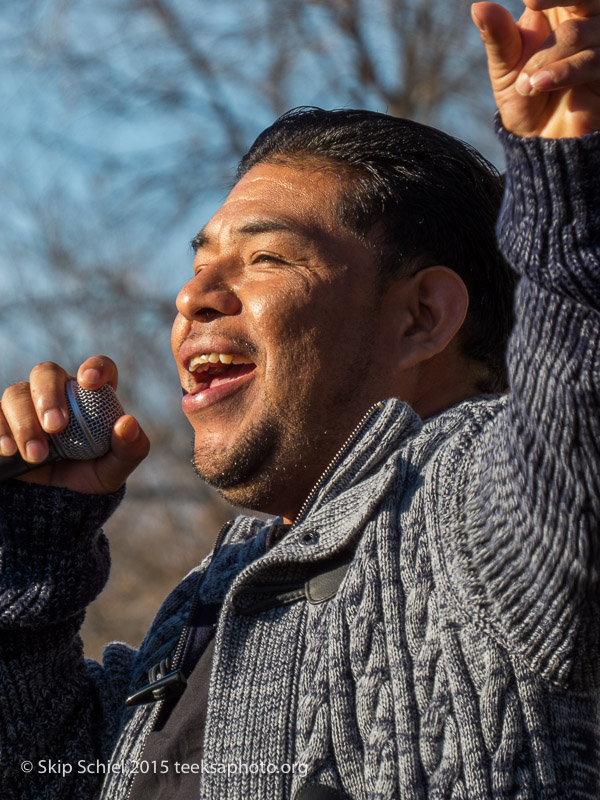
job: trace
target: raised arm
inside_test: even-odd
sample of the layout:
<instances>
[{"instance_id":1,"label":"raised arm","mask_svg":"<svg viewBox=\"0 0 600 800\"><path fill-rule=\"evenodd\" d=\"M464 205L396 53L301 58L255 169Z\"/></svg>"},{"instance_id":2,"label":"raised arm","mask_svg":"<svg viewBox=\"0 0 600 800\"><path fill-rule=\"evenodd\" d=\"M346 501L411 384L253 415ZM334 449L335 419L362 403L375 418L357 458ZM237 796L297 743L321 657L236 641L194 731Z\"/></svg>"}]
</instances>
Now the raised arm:
<instances>
[{"instance_id":1,"label":"raised arm","mask_svg":"<svg viewBox=\"0 0 600 800\"><path fill-rule=\"evenodd\" d=\"M469 432L463 451L472 455L453 467L462 482L457 505L448 497L448 523L455 531L441 546L450 545L454 573L462 577L454 584L465 608L486 622L511 653L519 654L532 669L556 685L588 689L600 682L599 544L600 514L600 150L600 134L594 132L600 119L600 104L595 81L600 72L598 52L590 43L600 42L599 17L590 16L600 5L591 1L568 8L527 0L528 8L517 25L500 6L478 2L472 9L486 43L493 85L501 116L507 163L506 193L498 228L500 247L521 276L516 299L516 322L508 352L510 391L503 411L480 430ZM559 89L540 89L547 71ZM581 49L576 51L568 38L576 32ZM450 470L444 480L451 485L453 477Z\"/></svg>"}]
</instances>

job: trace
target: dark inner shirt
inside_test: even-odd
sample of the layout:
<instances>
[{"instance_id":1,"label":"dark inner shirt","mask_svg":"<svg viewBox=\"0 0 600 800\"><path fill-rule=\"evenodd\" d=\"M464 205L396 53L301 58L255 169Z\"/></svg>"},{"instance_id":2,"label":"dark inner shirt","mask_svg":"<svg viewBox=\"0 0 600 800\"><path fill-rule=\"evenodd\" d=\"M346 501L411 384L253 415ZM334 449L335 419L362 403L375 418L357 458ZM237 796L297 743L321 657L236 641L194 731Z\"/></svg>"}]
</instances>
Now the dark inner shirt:
<instances>
[{"instance_id":1,"label":"dark inner shirt","mask_svg":"<svg viewBox=\"0 0 600 800\"><path fill-rule=\"evenodd\" d=\"M214 652L214 622L206 622L206 617L199 620L200 625L192 625L182 663L184 673L191 671L185 691L176 701L166 701L155 728L148 736L133 784L130 800L186 800L198 796L205 724L208 703L209 685ZM196 666L186 664L186 656L193 659L197 652L201 652Z\"/></svg>"},{"instance_id":2,"label":"dark inner shirt","mask_svg":"<svg viewBox=\"0 0 600 800\"><path fill-rule=\"evenodd\" d=\"M182 695L174 701L166 701L152 732L148 736L128 800L189 800L199 795L200 776L202 767L203 739L207 713L210 679L214 653L214 634L220 610L220 605L201 605L189 622L189 630L181 661L181 668L189 682ZM283 537L291 526L282 524L273 524L266 541L267 550Z\"/></svg>"}]
</instances>

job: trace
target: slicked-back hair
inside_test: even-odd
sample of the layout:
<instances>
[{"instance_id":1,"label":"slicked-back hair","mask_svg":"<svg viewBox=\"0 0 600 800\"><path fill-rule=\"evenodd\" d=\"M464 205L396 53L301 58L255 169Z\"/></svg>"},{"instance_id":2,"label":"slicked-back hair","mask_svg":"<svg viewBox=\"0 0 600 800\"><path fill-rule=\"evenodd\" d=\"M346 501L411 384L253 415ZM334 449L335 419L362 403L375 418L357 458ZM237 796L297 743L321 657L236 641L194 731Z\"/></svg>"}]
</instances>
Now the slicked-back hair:
<instances>
[{"instance_id":1,"label":"slicked-back hair","mask_svg":"<svg viewBox=\"0 0 600 800\"><path fill-rule=\"evenodd\" d=\"M312 107L300 107L287 112L261 133L238 165L238 180L258 163L279 163L302 168L318 167L340 173L339 221L359 236L375 243L380 261L382 284L429 266L445 265L460 275L469 293L469 312L458 337L463 354L483 367L479 389L484 392L504 391L507 383L505 359L506 344L513 324L513 295L516 278L499 252L494 231L503 193L503 181L497 170L471 146L436 129L412 121L370 111L347 109L329 111Z\"/></svg>"}]
</instances>

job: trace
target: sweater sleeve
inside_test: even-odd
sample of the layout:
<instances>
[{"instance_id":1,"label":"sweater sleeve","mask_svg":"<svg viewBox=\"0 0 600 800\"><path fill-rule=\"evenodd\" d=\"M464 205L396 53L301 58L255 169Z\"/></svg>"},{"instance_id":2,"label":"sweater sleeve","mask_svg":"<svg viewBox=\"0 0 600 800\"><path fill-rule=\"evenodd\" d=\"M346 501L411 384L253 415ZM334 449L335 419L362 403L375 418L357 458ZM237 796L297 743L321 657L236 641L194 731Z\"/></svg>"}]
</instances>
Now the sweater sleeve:
<instances>
[{"instance_id":1,"label":"sweater sleeve","mask_svg":"<svg viewBox=\"0 0 600 800\"><path fill-rule=\"evenodd\" d=\"M23 798L94 797L103 776L94 773L79 774L78 760L89 764L102 757L106 732L109 728L106 683L109 678L105 669L84 659L79 631L86 607L105 585L109 569L109 547L100 527L120 502L122 493L105 496L92 496L15 481L0 487L0 773L3 798ZM125 691L126 675L114 675L115 695L119 695L119 679Z\"/></svg>"},{"instance_id":2,"label":"sweater sleeve","mask_svg":"<svg viewBox=\"0 0 600 800\"><path fill-rule=\"evenodd\" d=\"M565 140L522 139L501 131L507 158L507 189L498 225L499 243L508 260L521 275L516 298L516 322L508 350L510 390L501 412L466 433L441 483L454 485L454 498L447 505L449 572L463 608L482 620L509 649L522 655L533 670L558 686L584 689L600 685L599 531L600 520L600 242L600 134Z\"/></svg>"}]
</instances>

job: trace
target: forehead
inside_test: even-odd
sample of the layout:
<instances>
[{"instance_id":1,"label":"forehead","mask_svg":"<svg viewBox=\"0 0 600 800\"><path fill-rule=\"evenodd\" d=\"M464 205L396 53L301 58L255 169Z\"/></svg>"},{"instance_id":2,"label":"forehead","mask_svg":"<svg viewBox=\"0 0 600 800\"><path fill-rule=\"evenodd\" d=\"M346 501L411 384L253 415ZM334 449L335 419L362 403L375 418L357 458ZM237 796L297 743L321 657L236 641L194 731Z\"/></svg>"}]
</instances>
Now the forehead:
<instances>
[{"instance_id":1,"label":"forehead","mask_svg":"<svg viewBox=\"0 0 600 800\"><path fill-rule=\"evenodd\" d=\"M337 213L340 188L340 176L330 171L323 172L315 168L301 168L276 164L259 164L246 173L234 187L220 208L203 229L197 238L196 245L201 246L214 237L226 232L254 232L260 229L261 224L277 223L280 229L313 236L319 230L330 231L340 228Z\"/></svg>"}]
</instances>

